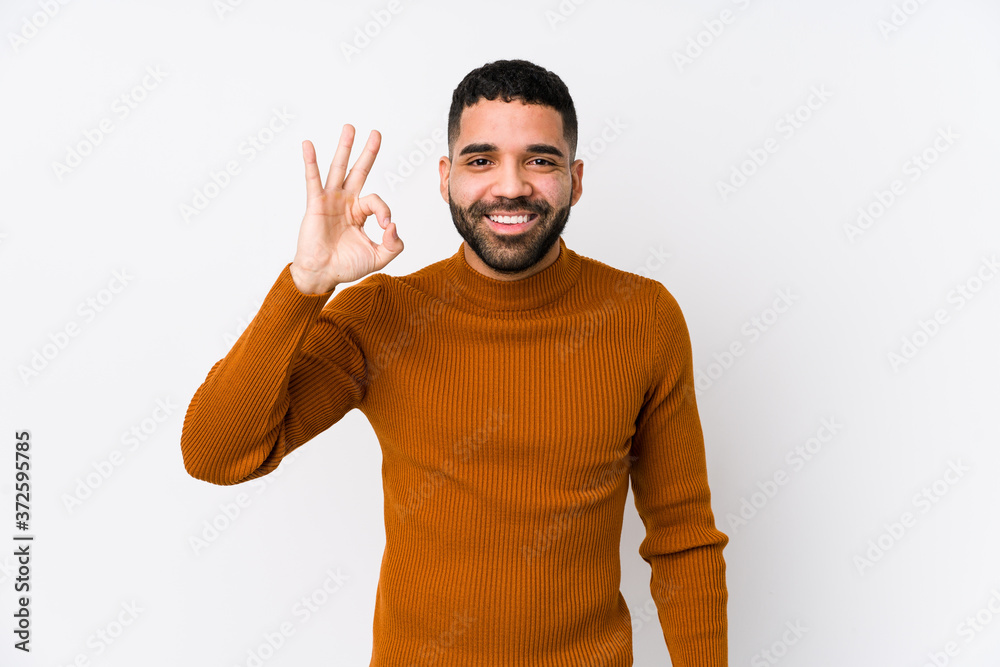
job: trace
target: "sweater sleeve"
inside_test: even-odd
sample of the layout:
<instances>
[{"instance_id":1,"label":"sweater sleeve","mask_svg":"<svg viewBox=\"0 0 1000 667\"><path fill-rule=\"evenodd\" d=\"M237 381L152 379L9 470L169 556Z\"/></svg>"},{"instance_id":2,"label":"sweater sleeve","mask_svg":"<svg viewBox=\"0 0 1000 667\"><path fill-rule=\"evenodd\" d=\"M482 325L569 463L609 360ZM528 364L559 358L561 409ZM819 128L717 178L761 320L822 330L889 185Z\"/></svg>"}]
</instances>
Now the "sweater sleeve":
<instances>
[{"instance_id":1,"label":"sweater sleeve","mask_svg":"<svg viewBox=\"0 0 1000 667\"><path fill-rule=\"evenodd\" d=\"M366 385L366 364L358 336L367 321L378 286L373 275L341 291L327 304L331 292L319 295L302 295L291 278L290 265L286 265L261 305L259 311L224 358L215 363L191 400L182 426L181 449L185 468L192 477L219 485L233 485L273 472L283 457L342 418L364 398Z\"/></svg>"},{"instance_id":2,"label":"sweater sleeve","mask_svg":"<svg viewBox=\"0 0 1000 667\"><path fill-rule=\"evenodd\" d=\"M636 508L647 531L638 552L651 567L650 588L673 667L727 667L727 594L723 550L730 538L716 528L711 507L703 437L694 394L692 351L687 325L675 298L660 284L655 310L653 339L657 352L656 371L639 414L633 439L630 474Z\"/></svg>"}]
</instances>

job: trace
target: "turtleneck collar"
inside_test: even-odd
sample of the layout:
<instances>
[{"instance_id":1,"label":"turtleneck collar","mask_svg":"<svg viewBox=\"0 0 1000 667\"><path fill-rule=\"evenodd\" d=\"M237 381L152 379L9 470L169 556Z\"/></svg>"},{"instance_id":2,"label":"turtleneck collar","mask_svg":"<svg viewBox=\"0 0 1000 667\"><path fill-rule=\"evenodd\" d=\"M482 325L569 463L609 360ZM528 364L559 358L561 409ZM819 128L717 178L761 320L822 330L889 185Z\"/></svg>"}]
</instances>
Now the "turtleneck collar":
<instances>
[{"instance_id":1,"label":"turtleneck collar","mask_svg":"<svg viewBox=\"0 0 1000 667\"><path fill-rule=\"evenodd\" d=\"M510 281L499 280L483 275L469 265L464 255L464 242L459 246L458 251L446 261L446 276L455 284L460 295L468 302L480 310L497 311L520 311L538 308L555 300L568 291L578 280L581 269L580 256L566 246L561 235L558 240L560 251L557 259L543 270L526 278Z\"/></svg>"}]
</instances>

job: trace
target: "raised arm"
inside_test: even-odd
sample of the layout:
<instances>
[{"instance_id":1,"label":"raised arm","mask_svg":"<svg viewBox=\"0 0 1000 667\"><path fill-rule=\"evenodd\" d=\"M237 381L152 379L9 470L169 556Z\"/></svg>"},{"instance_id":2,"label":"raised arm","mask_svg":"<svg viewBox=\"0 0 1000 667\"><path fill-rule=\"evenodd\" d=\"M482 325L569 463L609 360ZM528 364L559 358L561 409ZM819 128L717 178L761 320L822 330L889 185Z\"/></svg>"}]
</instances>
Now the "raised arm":
<instances>
[{"instance_id":1,"label":"raised arm","mask_svg":"<svg viewBox=\"0 0 1000 667\"><path fill-rule=\"evenodd\" d=\"M381 269L403 249L385 203L376 195L359 196L378 150L380 137L374 130L347 178L345 173L353 141L354 128L346 124L324 188L320 179L314 148L309 140L303 142L308 205L300 229L295 259L283 269L255 317L226 356L214 365L188 405L180 442L185 468L193 477L217 484L235 484L272 472L284 456L340 419L362 400L367 383L365 359L357 337L369 323L368 314L379 291L379 283L371 277L342 291L327 305L335 287ZM366 218L374 213L384 231L382 244L374 244L362 230Z\"/></svg>"}]
</instances>

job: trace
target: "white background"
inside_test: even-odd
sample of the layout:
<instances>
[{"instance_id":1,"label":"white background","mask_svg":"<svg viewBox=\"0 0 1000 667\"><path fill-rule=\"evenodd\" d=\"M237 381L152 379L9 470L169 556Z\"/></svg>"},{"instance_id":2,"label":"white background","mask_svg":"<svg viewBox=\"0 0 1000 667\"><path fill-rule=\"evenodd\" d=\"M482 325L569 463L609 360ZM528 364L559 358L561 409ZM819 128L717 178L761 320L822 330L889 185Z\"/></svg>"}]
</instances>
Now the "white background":
<instances>
[{"instance_id":1,"label":"white background","mask_svg":"<svg viewBox=\"0 0 1000 667\"><path fill-rule=\"evenodd\" d=\"M3 314L2 475L2 665L245 665L283 622L295 630L263 665L368 665L376 580L384 542L379 444L363 415L355 411L291 457L264 483L219 488L186 476L178 446L184 410L213 363L225 354L291 256L305 203L300 141L314 141L324 177L344 122L358 128L354 158L373 127L384 134L381 150L365 189L386 199L407 249L384 271L400 276L455 253L461 242L438 190L437 168L452 90L469 70L499 58L525 58L553 70L567 83L578 110L585 189L563 237L580 254L632 272L665 251L671 257L650 273L678 298L691 332L715 515L731 541L727 549L731 665L924 665L935 652L940 665L987 666L1000 661L998 387L1000 282L989 265L1000 253L997 188L1000 153L1000 4L983 0L797 2L768 0L662 3L454 2L346 3L245 1L225 12L210 0L160 2L4 1L0 53L0 310ZM32 654L13 650L14 432L32 431ZM632 612L636 667L669 664L649 590L649 568L637 555L643 527L629 499L622 544L623 590ZM181 213L231 160L241 169L189 220ZM276 109L293 117L279 133L264 133ZM298 601L315 594L325 602L306 618ZM258 133L269 141L251 158L243 143ZM114 126L94 147L86 145L104 118ZM344 579L335 594L320 593L330 571ZM123 116L120 96L143 98ZM78 166L57 174L80 145ZM859 207L878 214L859 227ZM783 291L792 305L771 311Z\"/></svg>"}]
</instances>

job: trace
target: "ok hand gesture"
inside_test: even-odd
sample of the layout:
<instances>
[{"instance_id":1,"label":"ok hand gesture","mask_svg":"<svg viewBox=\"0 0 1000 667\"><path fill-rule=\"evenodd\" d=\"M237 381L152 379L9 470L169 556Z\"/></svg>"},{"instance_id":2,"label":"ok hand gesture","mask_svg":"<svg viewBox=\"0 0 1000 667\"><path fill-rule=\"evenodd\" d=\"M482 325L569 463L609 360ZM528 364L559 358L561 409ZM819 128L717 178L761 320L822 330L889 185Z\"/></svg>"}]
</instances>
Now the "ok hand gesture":
<instances>
[{"instance_id":1,"label":"ok hand gesture","mask_svg":"<svg viewBox=\"0 0 1000 667\"><path fill-rule=\"evenodd\" d=\"M397 236L395 224L390 221L390 209L377 194L359 195L379 149L381 136L376 130L372 131L364 148L350 172L345 175L354 139L354 127L347 123L344 128L324 186L321 180L314 145L308 140L303 141L307 196L306 211L300 227L295 257L290 268L296 286L303 294L319 294L331 291L339 283L355 281L372 272L380 270L403 250L403 243ZM373 243L362 229L369 215L376 215L378 224L384 229L381 244Z\"/></svg>"}]
</instances>

